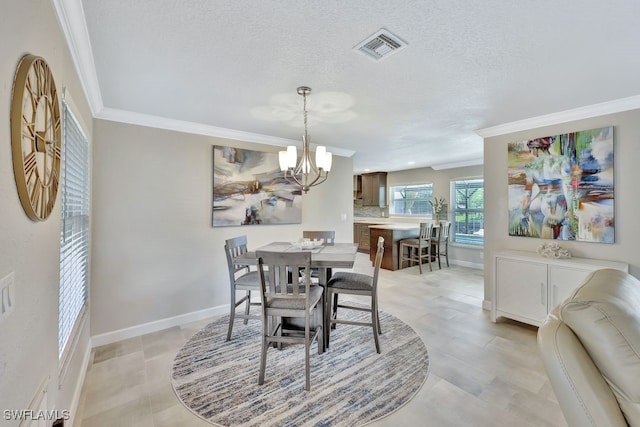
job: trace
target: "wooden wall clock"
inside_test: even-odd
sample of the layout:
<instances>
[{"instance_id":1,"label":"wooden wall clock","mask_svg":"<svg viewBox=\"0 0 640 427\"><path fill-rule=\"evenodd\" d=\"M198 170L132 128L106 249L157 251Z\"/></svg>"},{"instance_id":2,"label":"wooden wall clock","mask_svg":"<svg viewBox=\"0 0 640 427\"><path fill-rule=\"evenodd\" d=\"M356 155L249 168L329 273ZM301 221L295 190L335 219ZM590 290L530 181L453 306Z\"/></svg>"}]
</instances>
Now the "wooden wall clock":
<instances>
[{"instance_id":1,"label":"wooden wall clock","mask_svg":"<svg viewBox=\"0 0 640 427\"><path fill-rule=\"evenodd\" d=\"M14 173L20 200L27 216L34 221L43 221L48 218L54 207L60 182L62 132L60 109L55 82L49 66L43 58L28 54L22 57L16 71L13 88L11 110L11 138Z\"/></svg>"}]
</instances>

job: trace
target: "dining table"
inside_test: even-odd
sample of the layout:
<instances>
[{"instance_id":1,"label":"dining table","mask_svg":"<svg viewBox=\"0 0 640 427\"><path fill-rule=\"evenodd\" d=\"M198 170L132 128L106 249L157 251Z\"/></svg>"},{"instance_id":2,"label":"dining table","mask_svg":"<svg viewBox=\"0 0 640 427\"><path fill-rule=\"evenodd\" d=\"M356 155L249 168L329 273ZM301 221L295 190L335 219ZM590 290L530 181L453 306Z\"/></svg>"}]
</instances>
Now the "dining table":
<instances>
[{"instance_id":1,"label":"dining table","mask_svg":"<svg viewBox=\"0 0 640 427\"><path fill-rule=\"evenodd\" d=\"M257 251L264 251L290 253L291 252L311 252L311 268L318 269L318 281L320 285L325 286L330 278L331 274L333 268L342 268L349 269L354 267L358 247L356 243L326 243L311 247L304 247L295 243L287 242L272 242L256 249L237 256L233 260L233 264L240 265L254 266L258 264L258 260L256 254ZM328 342L328 329L323 325L323 331L324 343ZM323 298L324 305L329 303L326 298ZM327 307L323 307L323 314L325 309Z\"/></svg>"}]
</instances>

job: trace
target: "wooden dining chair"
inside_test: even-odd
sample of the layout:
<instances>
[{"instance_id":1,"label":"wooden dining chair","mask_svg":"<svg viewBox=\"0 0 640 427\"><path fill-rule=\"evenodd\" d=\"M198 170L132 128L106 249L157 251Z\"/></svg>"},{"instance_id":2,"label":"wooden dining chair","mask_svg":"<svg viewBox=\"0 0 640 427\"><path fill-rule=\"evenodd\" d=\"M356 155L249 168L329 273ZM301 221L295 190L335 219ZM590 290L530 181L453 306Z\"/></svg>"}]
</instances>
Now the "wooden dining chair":
<instances>
[{"instance_id":1,"label":"wooden dining chair","mask_svg":"<svg viewBox=\"0 0 640 427\"><path fill-rule=\"evenodd\" d=\"M279 252L257 251L260 282L262 310L262 344L259 377L258 382L261 386L264 382L267 352L273 343L279 346L283 344L304 344L305 354L305 390L310 391L310 348L315 339L318 344L318 353L324 353L323 324L323 287L311 283L310 274L311 252L291 252L287 253ZM302 275L290 275L289 271L303 271ZM298 319L298 324L294 324L294 319Z\"/></svg>"},{"instance_id":2,"label":"wooden dining chair","mask_svg":"<svg viewBox=\"0 0 640 427\"><path fill-rule=\"evenodd\" d=\"M334 274L328 282L326 289L327 293L326 298L327 303L325 309L325 324L327 340L324 346L329 347L330 330L338 323L353 325L372 327L376 351L380 354L380 347L378 334L382 334L378 310L377 288L379 272L384 252L384 237L378 237L376 257L374 263L374 271L372 276L366 274L342 271ZM364 311L371 313L371 322L356 321L338 318L338 309L344 309ZM339 294L362 295L370 296L370 306L366 307L351 305L345 303L339 304L338 297Z\"/></svg>"},{"instance_id":3,"label":"wooden dining chair","mask_svg":"<svg viewBox=\"0 0 640 427\"><path fill-rule=\"evenodd\" d=\"M432 249L434 258L437 258L439 268L441 269L441 257L444 256L446 260L446 264L448 268L449 266L448 249L451 224L453 224L449 221L441 221L437 237L437 240L435 240Z\"/></svg>"},{"instance_id":4,"label":"wooden dining chair","mask_svg":"<svg viewBox=\"0 0 640 427\"><path fill-rule=\"evenodd\" d=\"M335 231L331 230L332 231L312 231L304 230L303 233L303 238L316 239L323 239L325 243L331 244L335 243Z\"/></svg>"},{"instance_id":5,"label":"wooden dining chair","mask_svg":"<svg viewBox=\"0 0 640 427\"><path fill-rule=\"evenodd\" d=\"M312 231L305 230L303 233L303 238L307 238L312 240L316 239L318 240L323 239L325 244L331 244L335 243L335 231L331 230L323 231ZM312 268L311 273L311 277L314 279L318 279L320 275L317 268ZM327 271L327 277L331 277L332 272L330 268Z\"/></svg>"},{"instance_id":6,"label":"wooden dining chair","mask_svg":"<svg viewBox=\"0 0 640 427\"><path fill-rule=\"evenodd\" d=\"M432 252L433 232L433 223L429 222L422 222L420 225L420 229L418 238L401 239L399 243L400 259L400 263L399 267L403 269L403 264L406 260L409 266L413 266L415 262L418 262L420 274L422 274L422 264L425 259L428 262L430 271L432 271L432 264L433 256Z\"/></svg>"},{"instance_id":7,"label":"wooden dining chair","mask_svg":"<svg viewBox=\"0 0 640 427\"><path fill-rule=\"evenodd\" d=\"M227 337L227 341L231 341L232 331L236 317L244 320L244 324L247 324L249 319L260 319L261 315L251 315L250 310L251 306L259 306L259 302L251 302L251 292L259 292L260 288L260 278L257 270L251 270L249 266L245 265L234 265L233 260L236 256L248 253L247 244L247 237L245 235L225 240L225 252L228 266L230 287L230 311ZM244 303L244 312L236 313L236 309ZM241 299L237 299L237 292L245 292Z\"/></svg>"}]
</instances>

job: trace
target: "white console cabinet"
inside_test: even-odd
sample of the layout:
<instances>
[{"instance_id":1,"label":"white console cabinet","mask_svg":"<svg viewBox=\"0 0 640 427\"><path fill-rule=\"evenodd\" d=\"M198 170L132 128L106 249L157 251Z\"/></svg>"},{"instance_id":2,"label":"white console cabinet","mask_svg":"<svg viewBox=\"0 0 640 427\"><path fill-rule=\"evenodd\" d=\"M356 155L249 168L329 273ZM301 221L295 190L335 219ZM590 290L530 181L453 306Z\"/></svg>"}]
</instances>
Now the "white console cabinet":
<instances>
[{"instance_id":1,"label":"white console cabinet","mask_svg":"<svg viewBox=\"0 0 640 427\"><path fill-rule=\"evenodd\" d=\"M628 272L628 264L618 262L581 258L559 259L544 258L536 253L520 251L503 251L495 254L495 262L491 319L494 323L498 317L504 317L530 324L540 326L550 311L563 300L570 295L573 290L578 287L590 272L603 268L612 268Z\"/></svg>"}]
</instances>

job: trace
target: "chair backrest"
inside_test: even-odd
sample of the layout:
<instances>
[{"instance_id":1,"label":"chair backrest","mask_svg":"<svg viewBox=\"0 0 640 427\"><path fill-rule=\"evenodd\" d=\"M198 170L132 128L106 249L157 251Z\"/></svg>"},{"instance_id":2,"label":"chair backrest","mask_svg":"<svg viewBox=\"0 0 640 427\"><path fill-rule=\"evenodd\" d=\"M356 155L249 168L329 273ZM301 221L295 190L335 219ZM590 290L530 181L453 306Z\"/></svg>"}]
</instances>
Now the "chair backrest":
<instances>
[{"instance_id":1,"label":"chair backrest","mask_svg":"<svg viewBox=\"0 0 640 427\"><path fill-rule=\"evenodd\" d=\"M303 231L303 238L316 239L324 239L325 243L331 244L335 243L335 231Z\"/></svg>"},{"instance_id":2,"label":"chair backrest","mask_svg":"<svg viewBox=\"0 0 640 427\"><path fill-rule=\"evenodd\" d=\"M433 230L433 223L431 222L421 222L420 224L420 228L419 239L422 240L429 240L432 238Z\"/></svg>"},{"instance_id":3,"label":"chair backrest","mask_svg":"<svg viewBox=\"0 0 640 427\"><path fill-rule=\"evenodd\" d=\"M292 252L288 253L264 251L257 251L259 273L261 280L261 295L263 307L268 307L265 303L266 297L273 297L289 299L296 299L305 300L305 307L309 308L309 290L311 283L311 252ZM300 274L291 274L291 272L297 272Z\"/></svg>"},{"instance_id":4,"label":"chair backrest","mask_svg":"<svg viewBox=\"0 0 640 427\"><path fill-rule=\"evenodd\" d=\"M448 242L449 238L450 230L452 222L448 221L444 221L440 223L440 241L444 242Z\"/></svg>"},{"instance_id":5,"label":"chair backrest","mask_svg":"<svg viewBox=\"0 0 640 427\"><path fill-rule=\"evenodd\" d=\"M235 275L238 271L243 270L247 271L249 268L248 266L234 265L233 262L233 258L244 253L248 252L247 245L247 239L246 235L242 235L234 238L228 239L225 242L225 252L227 260L230 277L232 284L235 280Z\"/></svg>"},{"instance_id":6,"label":"chair backrest","mask_svg":"<svg viewBox=\"0 0 640 427\"><path fill-rule=\"evenodd\" d=\"M372 285L375 292L376 287L377 289L378 276L382 261L384 253L384 238L381 236L379 236L378 239L376 257L374 263L374 271Z\"/></svg>"}]
</instances>

